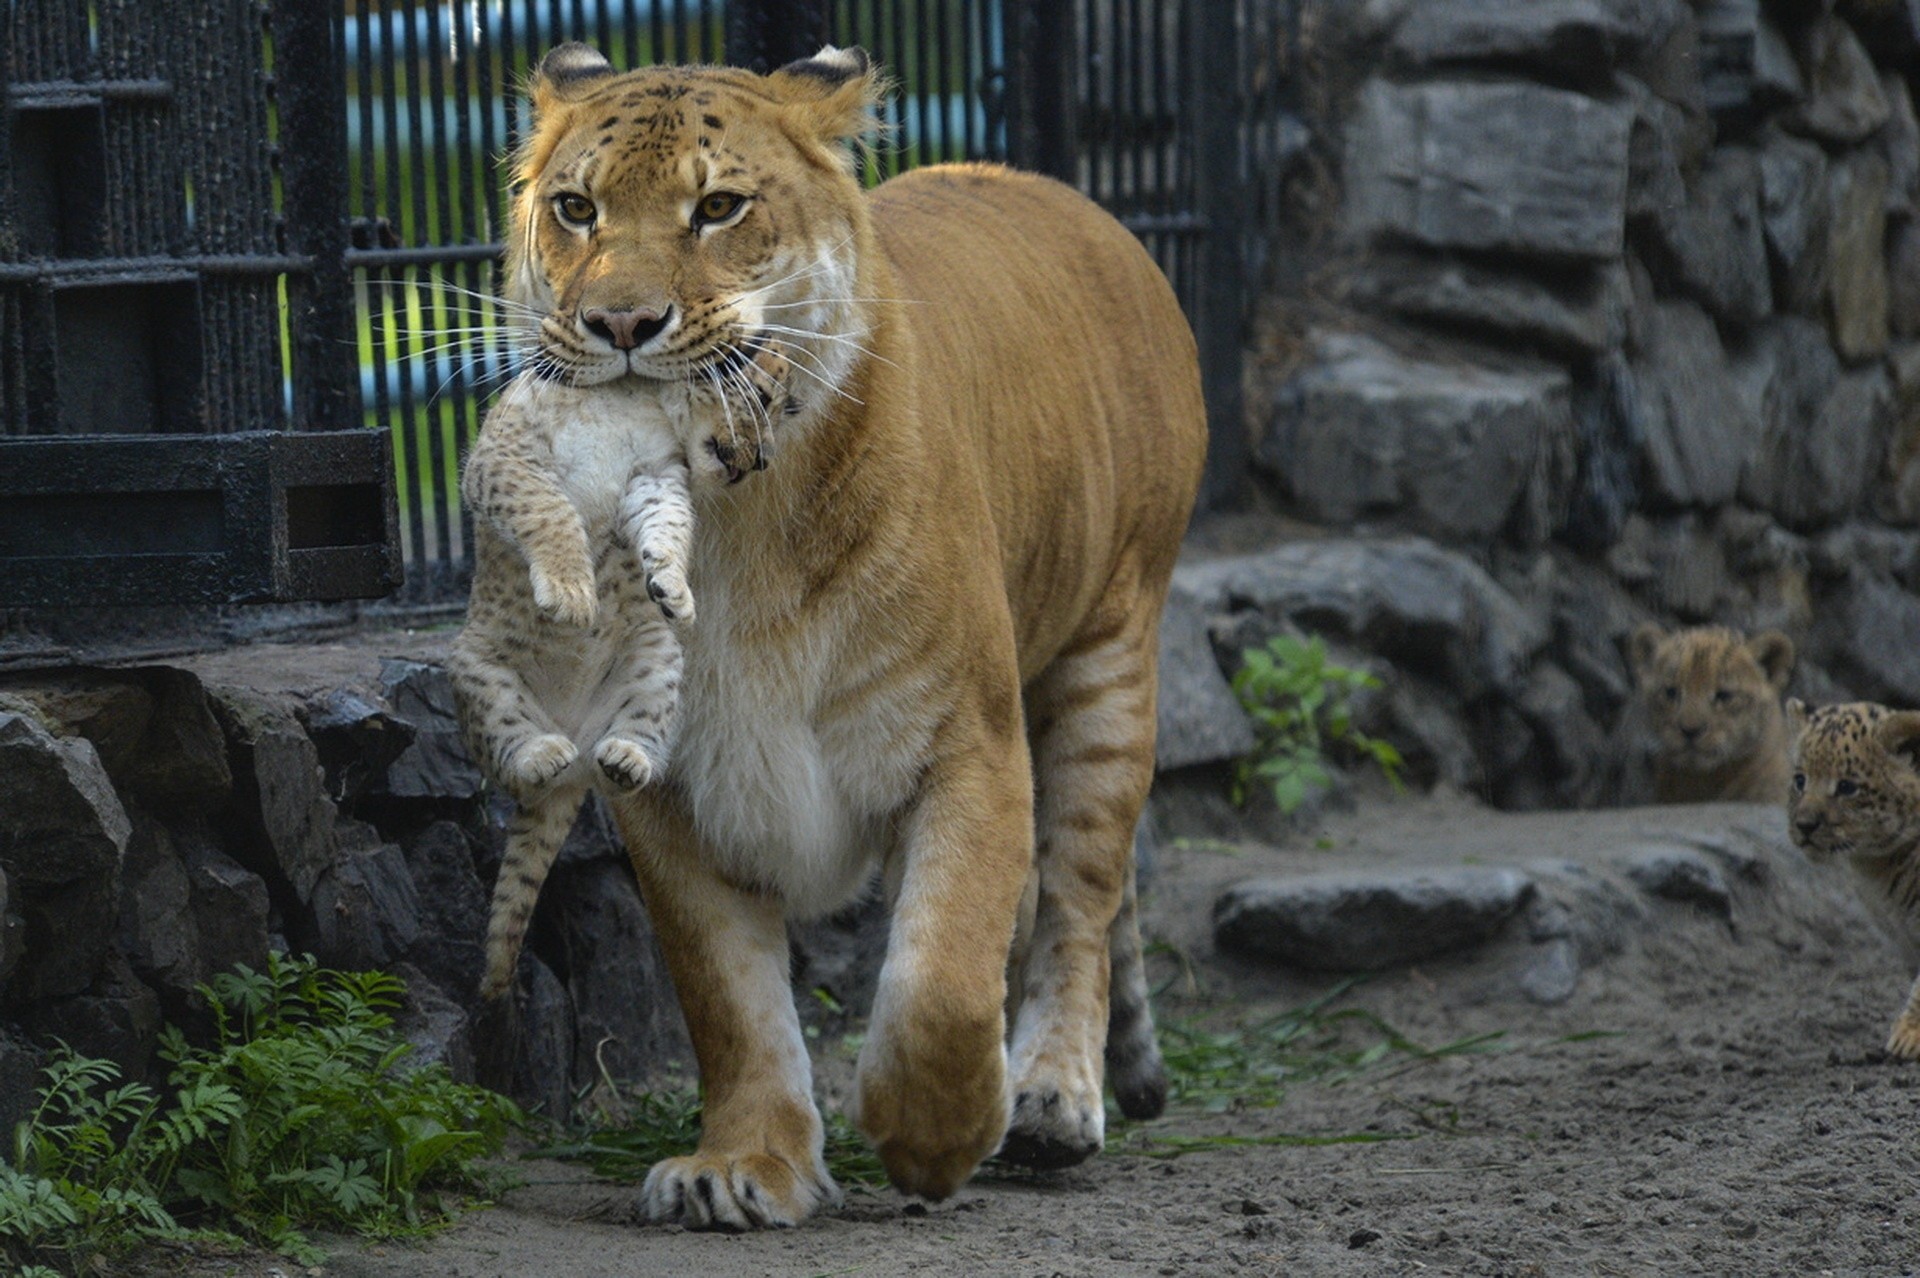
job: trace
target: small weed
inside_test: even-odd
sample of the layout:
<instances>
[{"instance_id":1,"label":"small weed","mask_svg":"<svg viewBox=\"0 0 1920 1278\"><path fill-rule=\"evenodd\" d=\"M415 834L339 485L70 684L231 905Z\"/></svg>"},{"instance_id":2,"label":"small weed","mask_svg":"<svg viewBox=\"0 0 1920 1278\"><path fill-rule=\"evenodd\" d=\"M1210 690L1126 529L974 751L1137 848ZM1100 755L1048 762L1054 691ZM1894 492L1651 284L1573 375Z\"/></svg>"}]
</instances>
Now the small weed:
<instances>
[{"instance_id":1,"label":"small weed","mask_svg":"<svg viewBox=\"0 0 1920 1278\"><path fill-rule=\"evenodd\" d=\"M1255 724L1256 748L1238 765L1233 790L1233 801L1244 805L1257 783L1269 789L1282 812L1292 814L1315 792L1324 789L1332 780L1327 770L1327 751L1336 749L1374 762L1397 790L1403 758L1393 744L1366 734L1353 725L1350 698L1355 691L1381 687L1380 681L1370 673L1329 662L1324 639L1317 636L1304 640L1277 634L1264 647L1244 649L1241 666L1232 679L1232 688Z\"/></svg>"}]
</instances>

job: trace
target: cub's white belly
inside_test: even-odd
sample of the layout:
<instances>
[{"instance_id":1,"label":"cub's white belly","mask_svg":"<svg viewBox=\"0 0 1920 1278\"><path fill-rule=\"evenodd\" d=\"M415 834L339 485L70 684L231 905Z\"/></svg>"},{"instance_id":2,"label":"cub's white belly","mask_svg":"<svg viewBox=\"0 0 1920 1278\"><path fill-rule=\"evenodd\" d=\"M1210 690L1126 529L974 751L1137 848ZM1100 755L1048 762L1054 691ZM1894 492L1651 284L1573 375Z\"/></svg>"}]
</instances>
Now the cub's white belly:
<instances>
[{"instance_id":1,"label":"cub's white belly","mask_svg":"<svg viewBox=\"0 0 1920 1278\"><path fill-rule=\"evenodd\" d=\"M761 645L737 645L728 639L725 587L710 583L698 595L701 614L687 645L681 728L672 768L689 797L696 827L729 878L780 895L791 913L804 917L828 913L853 899L871 878L890 839L891 818L911 796L918 771L914 735L883 728L888 716L863 716L862 722L820 722L816 713L835 667L832 640L776 653Z\"/></svg>"}]
</instances>

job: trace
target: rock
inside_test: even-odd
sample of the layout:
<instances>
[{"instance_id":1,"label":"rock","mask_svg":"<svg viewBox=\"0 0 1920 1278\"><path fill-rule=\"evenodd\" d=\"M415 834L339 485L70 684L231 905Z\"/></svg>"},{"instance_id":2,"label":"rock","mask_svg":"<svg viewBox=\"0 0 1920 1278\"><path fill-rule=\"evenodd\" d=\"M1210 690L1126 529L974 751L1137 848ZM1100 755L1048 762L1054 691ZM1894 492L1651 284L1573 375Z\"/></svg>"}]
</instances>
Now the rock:
<instances>
[{"instance_id":1,"label":"rock","mask_svg":"<svg viewBox=\"0 0 1920 1278\"><path fill-rule=\"evenodd\" d=\"M350 970L384 968L406 954L421 932L419 904L405 856L395 844L376 843L342 849L335 861L316 883L311 899L307 928L311 949L323 964Z\"/></svg>"},{"instance_id":2,"label":"rock","mask_svg":"<svg viewBox=\"0 0 1920 1278\"><path fill-rule=\"evenodd\" d=\"M329 799L316 748L297 717L293 703L285 698L235 686L213 689L214 709L227 736L234 775L234 799L227 846L237 851L245 866L274 883L285 883L300 902L309 901L317 883L333 863L337 845L335 808Z\"/></svg>"},{"instance_id":3,"label":"rock","mask_svg":"<svg viewBox=\"0 0 1920 1278\"><path fill-rule=\"evenodd\" d=\"M585 1063L576 1062L573 1049L576 1038L572 1003L565 986L552 970L533 955L525 955L521 963L518 990L513 998L503 998L483 1011L475 1029L476 1043L484 1057L490 1045L508 1045L512 1050L504 1084L491 1082L482 1064L481 1081L510 1093L523 1105L559 1124L569 1121L577 1063L589 1077L595 1073L590 1049Z\"/></svg>"},{"instance_id":4,"label":"rock","mask_svg":"<svg viewBox=\"0 0 1920 1278\"><path fill-rule=\"evenodd\" d=\"M7 877L4 870L0 870L0 994L4 994L8 980L17 968L24 954L26 920L13 908Z\"/></svg>"},{"instance_id":5,"label":"rock","mask_svg":"<svg viewBox=\"0 0 1920 1278\"><path fill-rule=\"evenodd\" d=\"M325 774L328 792L339 806L350 811L363 795L385 785L389 770L416 738L414 727L358 693L347 689L332 689L305 706L305 722Z\"/></svg>"},{"instance_id":6,"label":"rock","mask_svg":"<svg viewBox=\"0 0 1920 1278\"><path fill-rule=\"evenodd\" d=\"M1885 352L1889 338L1889 293L1885 257L1885 238L1888 173L1886 162L1877 155L1862 152L1832 166L1829 183L1830 214L1828 244L1830 267L1827 316L1836 348L1843 359L1853 364L1877 358Z\"/></svg>"},{"instance_id":7,"label":"rock","mask_svg":"<svg viewBox=\"0 0 1920 1278\"><path fill-rule=\"evenodd\" d=\"M1616 350L1595 363L1575 380L1572 398L1577 463L1561 537L1569 545L1588 551L1604 549L1616 539L1628 514L1640 504L1640 458L1644 445L1636 415L1635 383L1627 360Z\"/></svg>"},{"instance_id":8,"label":"rock","mask_svg":"<svg viewBox=\"0 0 1920 1278\"><path fill-rule=\"evenodd\" d=\"M1920 120L1916 116L1911 94L1904 79L1890 71L1882 76L1882 85L1890 106L1889 118L1878 134L1878 147L1887 167L1889 177L1885 208L1890 217L1907 217L1914 211L1916 190L1920 185Z\"/></svg>"},{"instance_id":9,"label":"rock","mask_svg":"<svg viewBox=\"0 0 1920 1278\"><path fill-rule=\"evenodd\" d=\"M438 987L430 977L409 963L395 964L392 973L406 984L404 1000L394 1019L394 1031L415 1049L406 1057L405 1066L413 1068L433 1064L444 1065L455 1082L470 1083L477 1080L470 1019L463 1005Z\"/></svg>"},{"instance_id":10,"label":"rock","mask_svg":"<svg viewBox=\"0 0 1920 1278\"><path fill-rule=\"evenodd\" d=\"M228 972L243 963L258 971L264 966L269 950L270 899L266 882L220 850L209 838L183 840L182 847L188 872L190 905L199 942L202 968L210 976Z\"/></svg>"},{"instance_id":11,"label":"rock","mask_svg":"<svg viewBox=\"0 0 1920 1278\"><path fill-rule=\"evenodd\" d=\"M1470 259L1386 251L1372 255L1357 268L1350 282L1350 299L1361 305L1435 323L1491 331L1523 345L1559 355L1593 356L1624 341L1631 295L1618 264L1575 268L1557 275L1516 270Z\"/></svg>"},{"instance_id":12,"label":"rock","mask_svg":"<svg viewBox=\"0 0 1920 1278\"><path fill-rule=\"evenodd\" d=\"M83 739L58 739L40 722L25 714L0 710L0 864L22 896L40 887L62 885L85 879L111 880L116 874L132 828L93 745Z\"/></svg>"},{"instance_id":13,"label":"rock","mask_svg":"<svg viewBox=\"0 0 1920 1278\"><path fill-rule=\"evenodd\" d=\"M1703 97L1708 108L1717 113L1763 109L1802 98L1805 90L1791 50L1779 32L1761 11L1760 0L1703 0L1699 5L1699 58Z\"/></svg>"},{"instance_id":14,"label":"rock","mask_svg":"<svg viewBox=\"0 0 1920 1278\"><path fill-rule=\"evenodd\" d=\"M1536 946L1519 978L1520 989L1531 1000L1544 1006L1555 1006L1567 1001L1576 990L1580 968L1574 943L1566 939L1553 939Z\"/></svg>"},{"instance_id":15,"label":"rock","mask_svg":"<svg viewBox=\"0 0 1920 1278\"><path fill-rule=\"evenodd\" d=\"M804 1017L813 1022L820 1003L813 992L825 991L843 1011L833 1024L844 1029L847 1016L865 1016L869 1012L888 941L889 915L880 894L875 891L827 919L789 922L788 929L794 975L794 993Z\"/></svg>"},{"instance_id":16,"label":"rock","mask_svg":"<svg viewBox=\"0 0 1920 1278\"><path fill-rule=\"evenodd\" d=\"M139 981L122 958L111 954L99 977L81 993L37 1000L23 1007L20 1022L29 1033L42 1040L59 1039L83 1056L108 1059L119 1065L127 1078L140 1079L146 1074L161 1027L160 1004L154 992Z\"/></svg>"},{"instance_id":17,"label":"rock","mask_svg":"<svg viewBox=\"0 0 1920 1278\"><path fill-rule=\"evenodd\" d=\"M1761 206L1762 179L1758 162L1751 152L1729 147L1713 151L1681 206L1661 212L1652 219L1664 274L1673 280L1677 290L1698 300L1719 319L1736 324L1751 324L1771 314L1773 306Z\"/></svg>"},{"instance_id":18,"label":"rock","mask_svg":"<svg viewBox=\"0 0 1920 1278\"><path fill-rule=\"evenodd\" d=\"M1273 421L1255 453L1259 464L1277 476L1309 518L1339 523L1381 515L1437 538L1482 541L1497 535L1516 514L1545 456L1571 449L1570 381L1562 371L1541 366L1502 372L1469 364L1411 359L1358 335L1321 331L1312 337L1313 362L1276 392Z\"/></svg>"},{"instance_id":19,"label":"rock","mask_svg":"<svg viewBox=\"0 0 1920 1278\"><path fill-rule=\"evenodd\" d=\"M598 1082L601 1067L615 1079L638 1079L670 1062L691 1060L691 1050L674 991L629 867L602 860L556 865L542 896L536 924L541 946L556 945L574 1016L572 1085L579 1091Z\"/></svg>"},{"instance_id":20,"label":"rock","mask_svg":"<svg viewBox=\"0 0 1920 1278\"><path fill-rule=\"evenodd\" d=\"M476 873L472 846L458 824L445 820L432 823L407 846L405 855L420 913L420 931L408 958L437 985L468 1005L477 991L484 965L484 943L489 911L489 892Z\"/></svg>"},{"instance_id":21,"label":"rock","mask_svg":"<svg viewBox=\"0 0 1920 1278\"><path fill-rule=\"evenodd\" d=\"M1376 78L1365 86L1348 125L1344 173L1351 228L1361 238L1398 237L1437 247L1604 259L1617 257L1622 248L1630 107L1529 83L1439 82L1399 86Z\"/></svg>"},{"instance_id":22,"label":"rock","mask_svg":"<svg viewBox=\"0 0 1920 1278\"><path fill-rule=\"evenodd\" d=\"M1631 365L1631 392L1627 399L1642 446L1647 495L1665 505L1714 507L1729 501L1737 490L1744 461L1751 450L1754 425L1744 417L1720 339L1712 321L1699 307L1687 302L1652 303L1640 316L1644 329Z\"/></svg>"},{"instance_id":23,"label":"rock","mask_svg":"<svg viewBox=\"0 0 1920 1278\"><path fill-rule=\"evenodd\" d=\"M1236 760L1253 750L1255 733L1215 659L1202 609L1196 599L1177 590L1170 593L1161 621L1158 672L1157 729L1155 743L1156 768L1163 771L1183 767Z\"/></svg>"},{"instance_id":24,"label":"rock","mask_svg":"<svg viewBox=\"0 0 1920 1278\"><path fill-rule=\"evenodd\" d=\"M1354 722L1368 735L1391 742L1403 755L1403 777L1410 786L1425 789L1442 783L1460 791L1485 790L1486 779L1471 738L1461 720L1459 704L1425 681L1395 670L1375 658L1370 664L1384 686L1377 690L1354 697Z\"/></svg>"},{"instance_id":25,"label":"rock","mask_svg":"<svg viewBox=\"0 0 1920 1278\"><path fill-rule=\"evenodd\" d=\"M1630 77L1621 81L1634 113L1629 133L1627 214L1634 219L1667 216L1685 208L1687 200L1684 174L1696 171L1712 148L1713 137L1710 119L1687 111Z\"/></svg>"},{"instance_id":26,"label":"rock","mask_svg":"<svg viewBox=\"0 0 1920 1278\"><path fill-rule=\"evenodd\" d=\"M1318 971L1378 971L1487 942L1535 891L1529 876L1506 868L1466 867L1382 874L1334 873L1249 881L1231 887L1216 901L1213 912L1215 939L1222 949Z\"/></svg>"},{"instance_id":27,"label":"rock","mask_svg":"<svg viewBox=\"0 0 1920 1278\"><path fill-rule=\"evenodd\" d=\"M1813 315L1820 313L1831 279L1829 175L1826 154L1813 142L1776 133L1769 136L1759 154L1762 219L1772 272L1775 305L1798 314Z\"/></svg>"},{"instance_id":28,"label":"rock","mask_svg":"<svg viewBox=\"0 0 1920 1278\"><path fill-rule=\"evenodd\" d=\"M137 814L125 858L121 880L118 945L140 979L167 994L170 1006L183 1005L192 995L197 984L211 975L201 967L198 928L190 906L191 890L189 875L169 832L150 817Z\"/></svg>"},{"instance_id":29,"label":"rock","mask_svg":"<svg viewBox=\"0 0 1920 1278\"><path fill-rule=\"evenodd\" d=\"M1659 611L1675 613L1688 622L1703 622L1720 614L1722 598L1731 584L1723 547L1712 526L1693 514L1650 518L1639 514L1629 518L1618 543L1609 551L1606 562L1617 579L1643 593Z\"/></svg>"},{"instance_id":30,"label":"rock","mask_svg":"<svg viewBox=\"0 0 1920 1278\"><path fill-rule=\"evenodd\" d=\"M1669 0L1488 0L1473 5L1417 4L1410 6L1391 38L1390 51L1398 58L1417 65L1453 63L1521 64L1579 77L1603 77L1608 68L1664 38L1679 21L1678 7Z\"/></svg>"},{"instance_id":31,"label":"rock","mask_svg":"<svg viewBox=\"0 0 1920 1278\"><path fill-rule=\"evenodd\" d=\"M1800 52L1808 86L1808 99L1786 116L1793 129L1828 143L1844 145L1862 142L1887 122L1891 109L1872 61L1847 23L1830 16L1815 20L1803 35Z\"/></svg>"},{"instance_id":32,"label":"rock","mask_svg":"<svg viewBox=\"0 0 1920 1278\"><path fill-rule=\"evenodd\" d=\"M1813 424L1840 378L1841 368L1820 325L1798 317L1781 317L1759 328L1735 359L1732 372L1745 414L1759 423L1759 430L1741 473L1740 498L1751 506L1784 515L1788 510L1801 511L1822 499L1819 493L1808 491L1800 460Z\"/></svg>"},{"instance_id":33,"label":"rock","mask_svg":"<svg viewBox=\"0 0 1920 1278\"><path fill-rule=\"evenodd\" d=\"M41 1084L40 1071L44 1061L44 1053L26 1038L16 1033L5 1023L0 1022L0 1131L12 1133L18 1124L28 1118L36 1103L36 1088Z\"/></svg>"},{"instance_id":34,"label":"rock","mask_svg":"<svg viewBox=\"0 0 1920 1278\"><path fill-rule=\"evenodd\" d=\"M1701 908L1722 918L1732 919L1732 898L1727 883L1716 865L1693 848L1664 845L1655 845L1631 852L1626 863L1626 873L1633 882L1650 895Z\"/></svg>"},{"instance_id":35,"label":"rock","mask_svg":"<svg viewBox=\"0 0 1920 1278\"><path fill-rule=\"evenodd\" d=\"M1564 806L1573 803L1587 789L1590 773L1605 751L1605 734L1588 714L1581 685L1562 669L1544 660L1534 667L1516 706L1545 750L1532 761L1533 767Z\"/></svg>"},{"instance_id":36,"label":"rock","mask_svg":"<svg viewBox=\"0 0 1920 1278\"><path fill-rule=\"evenodd\" d=\"M1894 233L1888 256L1889 320L1893 333L1907 339L1920 337L1920 222L1904 222Z\"/></svg>"},{"instance_id":37,"label":"rock","mask_svg":"<svg viewBox=\"0 0 1920 1278\"><path fill-rule=\"evenodd\" d=\"M1841 666L1839 672L1862 698L1904 706L1920 705L1920 650L1912 638L1920 632L1920 599L1888 582L1863 574L1844 589L1837 608L1821 618L1820 632Z\"/></svg>"},{"instance_id":38,"label":"rock","mask_svg":"<svg viewBox=\"0 0 1920 1278\"><path fill-rule=\"evenodd\" d=\"M384 792L399 799L468 800L482 792L483 777L468 755L459 724L452 689L444 670L437 666L397 659L384 662L381 672L382 688L395 716L413 729L414 740L387 769Z\"/></svg>"},{"instance_id":39,"label":"rock","mask_svg":"<svg viewBox=\"0 0 1920 1278\"><path fill-rule=\"evenodd\" d=\"M211 811L227 800L232 780L223 736L199 679L188 671L161 666L122 670L75 670L18 689L18 694L37 705L46 719L91 742L118 792L157 812Z\"/></svg>"},{"instance_id":40,"label":"rock","mask_svg":"<svg viewBox=\"0 0 1920 1278\"><path fill-rule=\"evenodd\" d=\"M1812 539L1808 545L1808 558L1814 571L1827 578L1844 579L1863 573L1911 586L1920 578L1920 533L1861 524L1850 524L1834 528Z\"/></svg>"},{"instance_id":41,"label":"rock","mask_svg":"<svg viewBox=\"0 0 1920 1278\"><path fill-rule=\"evenodd\" d=\"M1864 46L1876 60L1884 65L1909 66L1920 56L1920 0L1841 0L1835 8L1852 26Z\"/></svg>"},{"instance_id":42,"label":"rock","mask_svg":"<svg viewBox=\"0 0 1920 1278\"><path fill-rule=\"evenodd\" d=\"M1222 619L1214 628L1215 642L1231 651L1256 645L1285 625L1292 625L1350 643L1468 698L1494 692L1518 695L1533 657L1547 642L1547 629L1481 569L1458 554L1418 538L1365 540L1338 539L1285 543L1268 551L1184 564L1175 570L1175 582Z\"/></svg>"},{"instance_id":43,"label":"rock","mask_svg":"<svg viewBox=\"0 0 1920 1278\"><path fill-rule=\"evenodd\" d=\"M1889 359L1894 399L1894 422L1888 453L1888 470L1891 480L1883 515L1891 520L1904 523L1920 523L1920 342L1906 343L1895 350Z\"/></svg>"}]
</instances>

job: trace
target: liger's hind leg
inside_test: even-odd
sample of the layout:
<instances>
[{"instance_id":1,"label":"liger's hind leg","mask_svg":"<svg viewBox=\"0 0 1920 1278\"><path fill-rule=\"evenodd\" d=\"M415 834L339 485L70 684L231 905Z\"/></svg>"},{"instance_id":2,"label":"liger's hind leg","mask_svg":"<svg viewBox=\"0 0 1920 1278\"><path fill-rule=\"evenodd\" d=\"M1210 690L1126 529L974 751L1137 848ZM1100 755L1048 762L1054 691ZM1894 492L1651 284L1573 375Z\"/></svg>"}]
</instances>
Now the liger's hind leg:
<instances>
[{"instance_id":1,"label":"liger's hind leg","mask_svg":"<svg viewBox=\"0 0 1920 1278\"><path fill-rule=\"evenodd\" d=\"M1011 1049L1014 1110L1002 1157L1036 1167L1076 1164L1100 1149L1104 1138L1102 1057L1113 1051L1128 1104L1144 1110L1164 1089L1148 1011L1132 902L1133 837L1152 777L1157 646L1153 610L1142 618L1117 611L1056 661L1032 685L1026 698L1035 778L1037 906L1026 950ZM1109 985L1120 995L1110 1015Z\"/></svg>"},{"instance_id":2,"label":"liger's hind leg","mask_svg":"<svg viewBox=\"0 0 1920 1278\"><path fill-rule=\"evenodd\" d=\"M1137 865L1130 865L1123 904L1109 932L1110 976L1107 1033L1104 1056L1108 1083L1125 1117L1138 1120L1157 1118L1165 1109L1168 1083L1152 1017L1138 922Z\"/></svg>"}]
</instances>

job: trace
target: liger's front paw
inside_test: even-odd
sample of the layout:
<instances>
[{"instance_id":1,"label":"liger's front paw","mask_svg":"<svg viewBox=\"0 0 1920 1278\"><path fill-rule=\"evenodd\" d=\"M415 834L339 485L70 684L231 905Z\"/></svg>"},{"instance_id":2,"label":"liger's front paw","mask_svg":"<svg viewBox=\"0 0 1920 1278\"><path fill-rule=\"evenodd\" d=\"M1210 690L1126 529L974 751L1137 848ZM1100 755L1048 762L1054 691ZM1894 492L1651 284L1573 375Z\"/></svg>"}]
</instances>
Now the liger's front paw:
<instances>
[{"instance_id":1,"label":"liger's front paw","mask_svg":"<svg viewBox=\"0 0 1920 1278\"><path fill-rule=\"evenodd\" d=\"M557 624L584 629L592 625L597 615L597 585L591 570L555 575L536 566L529 569L535 605L541 616Z\"/></svg>"},{"instance_id":2,"label":"liger's front paw","mask_svg":"<svg viewBox=\"0 0 1920 1278\"><path fill-rule=\"evenodd\" d=\"M902 1049L869 1036L857 1081L855 1122L876 1150L893 1184L903 1192L938 1200L951 1196L1000 1144L1008 1122L1005 1052L996 1026L990 1035L966 1035L972 1042L938 1038Z\"/></svg>"},{"instance_id":3,"label":"liger's front paw","mask_svg":"<svg viewBox=\"0 0 1920 1278\"><path fill-rule=\"evenodd\" d=\"M661 1161L651 1169L642 1187L641 1200L647 1218L654 1223L677 1223L692 1228L739 1229L794 1226L822 1208L839 1205L841 1193L817 1158L804 1169L771 1154L752 1153L734 1157L698 1153Z\"/></svg>"}]
</instances>

